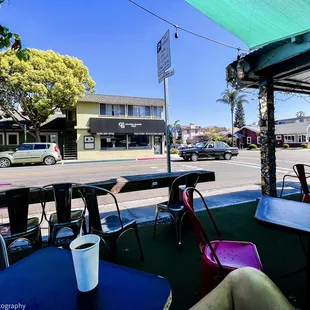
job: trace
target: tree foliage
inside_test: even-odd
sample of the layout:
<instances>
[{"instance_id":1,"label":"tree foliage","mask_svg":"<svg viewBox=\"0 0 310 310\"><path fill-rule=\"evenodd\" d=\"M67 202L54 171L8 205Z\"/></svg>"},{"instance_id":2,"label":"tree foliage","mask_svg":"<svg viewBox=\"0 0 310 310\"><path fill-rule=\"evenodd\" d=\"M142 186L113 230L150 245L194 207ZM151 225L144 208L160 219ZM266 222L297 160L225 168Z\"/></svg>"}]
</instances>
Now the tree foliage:
<instances>
[{"instance_id":1,"label":"tree foliage","mask_svg":"<svg viewBox=\"0 0 310 310\"><path fill-rule=\"evenodd\" d=\"M245 94L239 94L241 93L237 90L231 89L232 88L228 88L220 95L223 96L216 101L222 103L229 105L231 110L231 114L232 132L232 138L234 135L234 114L235 106L236 108L238 102L245 103L249 103Z\"/></svg>"},{"instance_id":2,"label":"tree foliage","mask_svg":"<svg viewBox=\"0 0 310 310\"><path fill-rule=\"evenodd\" d=\"M299 111L296 113L296 117L299 118L301 118L306 116L306 113L303 111Z\"/></svg>"},{"instance_id":3,"label":"tree foliage","mask_svg":"<svg viewBox=\"0 0 310 310\"><path fill-rule=\"evenodd\" d=\"M6 26L0 24L0 51L4 49L6 49L10 48L16 52L16 56L21 60L28 60L29 56L28 49L22 49L22 42L20 36L16 33L11 32ZM7 0L0 0L0 7L5 1Z\"/></svg>"},{"instance_id":4,"label":"tree foliage","mask_svg":"<svg viewBox=\"0 0 310 310\"><path fill-rule=\"evenodd\" d=\"M243 104L242 102L237 102L235 110L235 114L234 127L241 128L244 126L245 126L245 115L244 111Z\"/></svg>"},{"instance_id":5,"label":"tree foliage","mask_svg":"<svg viewBox=\"0 0 310 310\"><path fill-rule=\"evenodd\" d=\"M13 51L8 51L0 53L0 109L4 117L11 117L22 128L22 120L29 121L30 125L30 133L39 141L39 133L41 124L45 122L57 109L64 109L75 105L79 97L83 97L86 92L92 92L95 86L94 82L90 76L87 67L83 65L82 61L69 56L63 56L52 51L44 51L29 49L30 59L26 62L18 59Z\"/></svg>"}]
</instances>

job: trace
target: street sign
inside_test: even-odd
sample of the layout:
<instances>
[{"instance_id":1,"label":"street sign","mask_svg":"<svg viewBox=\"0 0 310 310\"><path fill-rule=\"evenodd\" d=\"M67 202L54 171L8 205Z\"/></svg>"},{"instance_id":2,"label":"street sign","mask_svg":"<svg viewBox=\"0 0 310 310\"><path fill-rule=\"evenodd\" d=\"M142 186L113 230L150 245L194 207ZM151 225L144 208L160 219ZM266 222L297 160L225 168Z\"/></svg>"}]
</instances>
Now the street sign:
<instances>
[{"instance_id":1,"label":"street sign","mask_svg":"<svg viewBox=\"0 0 310 310\"><path fill-rule=\"evenodd\" d=\"M160 77L171 65L170 43L170 32L169 29L158 43L157 46L157 61L158 73L158 77Z\"/></svg>"},{"instance_id":2,"label":"street sign","mask_svg":"<svg viewBox=\"0 0 310 310\"><path fill-rule=\"evenodd\" d=\"M164 79L169 77L173 75L174 75L175 71L176 70L173 69L166 71L161 74L158 79L158 82L161 83Z\"/></svg>"}]
</instances>

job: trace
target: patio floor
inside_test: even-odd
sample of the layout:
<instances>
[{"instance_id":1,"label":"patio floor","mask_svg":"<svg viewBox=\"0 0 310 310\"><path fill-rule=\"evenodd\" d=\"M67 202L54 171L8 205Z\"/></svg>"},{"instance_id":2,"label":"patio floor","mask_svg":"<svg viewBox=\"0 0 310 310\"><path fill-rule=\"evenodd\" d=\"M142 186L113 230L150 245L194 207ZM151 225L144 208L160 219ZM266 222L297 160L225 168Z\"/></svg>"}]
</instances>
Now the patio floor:
<instances>
[{"instance_id":1,"label":"patio floor","mask_svg":"<svg viewBox=\"0 0 310 310\"><path fill-rule=\"evenodd\" d=\"M173 301L171 309L188 309L200 299L201 256L193 234L190 229L183 230L183 252L177 251L174 227L168 224L158 225L156 239L152 241L152 225L146 224L139 227L140 235L146 261L141 263L134 233L129 232L122 236L118 244L118 250L115 262L133 268L164 276L172 286ZM298 269L306 265L306 258L299 241L298 236L285 232L264 227L253 220L257 202L251 202L232 206L212 209L212 213L225 239L250 241L256 244L264 267L264 271L278 286L287 297L294 296L297 301L293 306L301 308L306 294L305 285L305 273L283 278L284 274ZM210 237L216 238L210 227L206 212L198 212L199 216ZM103 248L101 254L102 259L107 256ZM20 254L14 253L15 258L11 257L12 261L16 259ZM120 290L127 288L120 282Z\"/></svg>"}]
</instances>

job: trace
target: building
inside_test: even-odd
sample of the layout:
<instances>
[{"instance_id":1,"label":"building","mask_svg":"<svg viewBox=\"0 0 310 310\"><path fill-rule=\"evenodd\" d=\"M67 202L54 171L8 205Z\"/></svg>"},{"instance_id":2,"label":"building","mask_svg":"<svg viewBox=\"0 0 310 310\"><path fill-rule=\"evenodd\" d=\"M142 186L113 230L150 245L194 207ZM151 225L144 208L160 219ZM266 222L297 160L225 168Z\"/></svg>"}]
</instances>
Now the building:
<instances>
[{"instance_id":1,"label":"building","mask_svg":"<svg viewBox=\"0 0 310 310\"><path fill-rule=\"evenodd\" d=\"M310 117L284 119L275 121L276 146L281 148L284 144L288 144L291 147L298 147L302 144L306 143L310 143ZM240 148L247 147L252 144L260 145L260 136L259 138L260 128L257 126L245 126L234 133L237 138L237 146Z\"/></svg>"},{"instance_id":2,"label":"building","mask_svg":"<svg viewBox=\"0 0 310 310\"><path fill-rule=\"evenodd\" d=\"M193 123L188 124L190 125L181 125L182 133L182 138L183 144L193 144L197 142L203 137L205 130L201 126L197 126Z\"/></svg>"},{"instance_id":3,"label":"building","mask_svg":"<svg viewBox=\"0 0 310 310\"><path fill-rule=\"evenodd\" d=\"M78 159L82 160L89 159L111 159L132 158L152 156L155 154L163 154L164 148L165 122L163 118L164 99L118 96L94 94L87 94L77 102L76 109L76 113L77 155Z\"/></svg>"}]
</instances>

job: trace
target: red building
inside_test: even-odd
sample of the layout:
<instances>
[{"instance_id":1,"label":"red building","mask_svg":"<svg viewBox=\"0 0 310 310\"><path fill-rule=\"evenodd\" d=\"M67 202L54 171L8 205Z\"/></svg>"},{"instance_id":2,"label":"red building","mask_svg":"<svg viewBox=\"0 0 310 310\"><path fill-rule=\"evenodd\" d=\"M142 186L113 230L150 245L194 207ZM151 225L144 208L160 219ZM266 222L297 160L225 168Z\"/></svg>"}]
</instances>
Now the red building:
<instances>
[{"instance_id":1,"label":"red building","mask_svg":"<svg viewBox=\"0 0 310 310\"><path fill-rule=\"evenodd\" d=\"M260 146L260 139L259 134L261 129L257 126L251 125L253 126L248 125L250 126L245 126L240 129L236 131L234 135L236 140L236 146L239 148L248 148L250 144L254 144L258 146Z\"/></svg>"}]
</instances>

